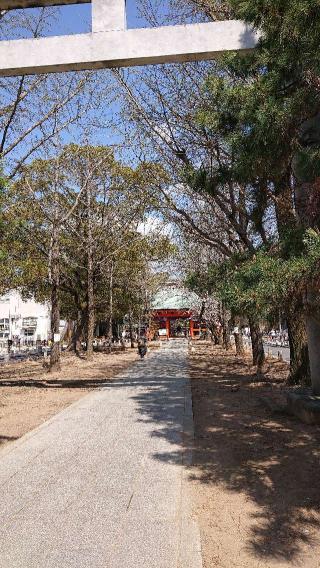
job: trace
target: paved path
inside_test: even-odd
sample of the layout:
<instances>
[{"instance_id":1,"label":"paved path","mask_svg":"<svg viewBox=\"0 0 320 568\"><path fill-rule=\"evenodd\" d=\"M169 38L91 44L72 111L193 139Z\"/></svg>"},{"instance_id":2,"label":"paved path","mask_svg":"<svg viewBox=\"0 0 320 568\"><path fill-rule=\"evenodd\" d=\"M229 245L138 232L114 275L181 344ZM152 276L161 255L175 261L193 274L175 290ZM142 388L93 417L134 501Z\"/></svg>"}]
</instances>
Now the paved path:
<instances>
[{"instance_id":1,"label":"paved path","mask_svg":"<svg viewBox=\"0 0 320 568\"><path fill-rule=\"evenodd\" d=\"M190 452L182 450L189 445L192 422L190 388L187 372L185 344L174 341L143 361L139 361L128 371L102 389L90 394L0 453L0 568L200 568L201 558L197 527L192 517L186 473Z\"/></svg>"}]
</instances>

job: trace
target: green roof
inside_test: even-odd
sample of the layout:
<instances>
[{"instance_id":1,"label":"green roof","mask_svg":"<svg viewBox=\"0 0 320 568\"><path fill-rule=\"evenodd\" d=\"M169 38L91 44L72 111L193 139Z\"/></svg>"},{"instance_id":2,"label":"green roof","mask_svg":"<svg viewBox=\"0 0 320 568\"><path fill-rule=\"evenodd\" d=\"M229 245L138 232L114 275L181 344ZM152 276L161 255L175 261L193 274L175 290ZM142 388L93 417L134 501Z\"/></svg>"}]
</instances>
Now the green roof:
<instances>
[{"instance_id":1,"label":"green roof","mask_svg":"<svg viewBox=\"0 0 320 568\"><path fill-rule=\"evenodd\" d=\"M173 287L169 287L163 289L156 294L152 303L152 309L156 310L173 309L179 309L177 310L185 309L190 310L188 309L194 308L199 305L200 298L194 293L190 291L183 288Z\"/></svg>"}]
</instances>

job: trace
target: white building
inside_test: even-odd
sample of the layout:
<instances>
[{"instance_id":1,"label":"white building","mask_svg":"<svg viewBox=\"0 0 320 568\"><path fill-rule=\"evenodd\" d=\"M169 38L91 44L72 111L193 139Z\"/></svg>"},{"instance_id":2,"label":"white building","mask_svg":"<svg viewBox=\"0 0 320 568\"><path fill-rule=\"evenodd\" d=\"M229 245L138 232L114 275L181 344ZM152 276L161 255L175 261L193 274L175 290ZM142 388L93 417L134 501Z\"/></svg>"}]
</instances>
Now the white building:
<instances>
[{"instance_id":1,"label":"white building","mask_svg":"<svg viewBox=\"0 0 320 568\"><path fill-rule=\"evenodd\" d=\"M50 310L48 304L41 304L32 300L23 301L21 295L16 291L12 291L4 296L0 297L0 343L3 347L9 339L20 341L21 345L28 344L32 344L39 340L43 341L48 340L50 331Z\"/></svg>"}]
</instances>

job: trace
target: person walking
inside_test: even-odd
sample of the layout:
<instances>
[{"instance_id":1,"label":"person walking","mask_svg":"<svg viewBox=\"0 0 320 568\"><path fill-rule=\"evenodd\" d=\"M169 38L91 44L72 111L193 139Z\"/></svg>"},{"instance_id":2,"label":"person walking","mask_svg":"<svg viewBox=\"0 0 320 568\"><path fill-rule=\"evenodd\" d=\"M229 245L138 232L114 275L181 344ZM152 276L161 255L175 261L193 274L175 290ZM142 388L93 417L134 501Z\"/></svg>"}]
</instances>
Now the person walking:
<instances>
[{"instance_id":1,"label":"person walking","mask_svg":"<svg viewBox=\"0 0 320 568\"><path fill-rule=\"evenodd\" d=\"M147 353L147 342L146 337L143 336L139 338L138 343L138 354L139 354L141 359L145 359L144 358Z\"/></svg>"}]
</instances>

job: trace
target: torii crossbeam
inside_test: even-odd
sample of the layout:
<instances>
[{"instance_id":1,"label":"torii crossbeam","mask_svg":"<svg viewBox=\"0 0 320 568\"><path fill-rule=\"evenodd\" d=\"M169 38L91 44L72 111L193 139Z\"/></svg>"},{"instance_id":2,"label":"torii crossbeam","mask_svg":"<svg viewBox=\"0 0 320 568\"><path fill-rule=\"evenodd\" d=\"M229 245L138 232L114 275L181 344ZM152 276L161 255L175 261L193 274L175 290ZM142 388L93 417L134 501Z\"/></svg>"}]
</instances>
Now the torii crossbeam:
<instances>
[{"instance_id":1,"label":"torii crossbeam","mask_svg":"<svg viewBox=\"0 0 320 568\"><path fill-rule=\"evenodd\" d=\"M227 51L245 51L256 47L259 35L242 22L233 20L219 22L170 26L156 28L126 29L126 11L125 0L92 0L92 29L91 33L43 38L0 41L0 76L11 76L81 70L136 66L149 64L181 62L213 59ZM0 10L86 3L86 0L0 0Z\"/></svg>"}]
</instances>

